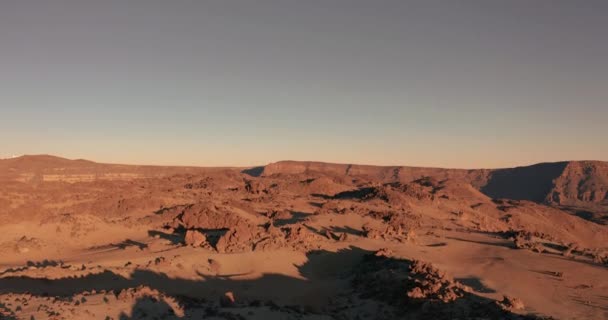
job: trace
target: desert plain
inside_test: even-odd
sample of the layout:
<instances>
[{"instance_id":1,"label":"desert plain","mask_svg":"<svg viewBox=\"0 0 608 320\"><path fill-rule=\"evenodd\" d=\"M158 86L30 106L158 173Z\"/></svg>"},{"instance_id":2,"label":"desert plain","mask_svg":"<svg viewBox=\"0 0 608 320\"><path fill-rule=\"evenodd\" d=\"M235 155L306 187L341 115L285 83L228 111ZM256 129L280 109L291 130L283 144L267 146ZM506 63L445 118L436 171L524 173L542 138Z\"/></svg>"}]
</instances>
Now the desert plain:
<instances>
[{"instance_id":1,"label":"desert plain","mask_svg":"<svg viewBox=\"0 0 608 320\"><path fill-rule=\"evenodd\" d=\"M472 170L404 167L389 167L285 161L249 168L212 168L141 166L102 164L85 160L71 160L45 155L0 160L0 319L442 319L608 319L608 162L578 161L539 164L518 168Z\"/></svg>"}]
</instances>

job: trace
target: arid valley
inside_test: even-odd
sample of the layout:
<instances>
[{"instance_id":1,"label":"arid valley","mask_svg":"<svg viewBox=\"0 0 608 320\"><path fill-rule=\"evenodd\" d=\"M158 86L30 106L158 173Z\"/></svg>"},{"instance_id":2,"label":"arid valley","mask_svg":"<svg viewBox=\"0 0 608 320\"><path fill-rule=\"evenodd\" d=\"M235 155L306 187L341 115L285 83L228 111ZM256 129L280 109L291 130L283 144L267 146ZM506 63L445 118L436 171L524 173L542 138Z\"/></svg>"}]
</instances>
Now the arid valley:
<instances>
[{"instance_id":1,"label":"arid valley","mask_svg":"<svg viewBox=\"0 0 608 320\"><path fill-rule=\"evenodd\" d=\"M285 161L252 168L214 168L111 165L49 156L24 156L0 161L0 319L608 319L608 163L597 161L547 163L509 169L475 170L367 166Z\"/></svg>"},{"instance_id":2,"label":"arid valley","mask_svg":"<svg viewBox=\"0 0 608 320\"><path fill-rule=\"evenodd\" d=\"M561 0L509 1L348 0L342 1L267 0L239 1L64 0L60 1L1 0L0 15L0 320L128 320L132 319L307 320L608 320L608 0L584 1Z\"/></svg>"}]
</instances>

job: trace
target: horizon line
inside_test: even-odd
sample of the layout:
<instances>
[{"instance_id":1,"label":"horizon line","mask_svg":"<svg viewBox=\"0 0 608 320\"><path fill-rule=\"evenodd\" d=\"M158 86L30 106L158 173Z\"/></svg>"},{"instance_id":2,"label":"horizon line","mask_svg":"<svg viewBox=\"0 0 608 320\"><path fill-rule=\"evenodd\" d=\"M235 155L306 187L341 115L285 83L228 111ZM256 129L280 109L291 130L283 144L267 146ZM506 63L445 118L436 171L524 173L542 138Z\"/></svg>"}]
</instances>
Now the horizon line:
<instances>
[{"instance_id":1,"label":"horizon line","mask_svg":"<svg viewBox=\"0 0 608 320\"><path fill-rule=\"evenodd\" d=\"M356 163L347 163L313 160L298 160L288 159L268 162L264 164L241 166L213 166L195 165L173 164L160 164L138 163L106 162L100 162L93 160L82 158L73 158L49 154L23 154L21 155L13 155L7 158L0 157L0 161L11 160L29 157L50 157L62 160L73 161L85 161L103 165L141 166L150 167L171 167L194 168L226 168L243 169L263 167L273 164L284 162L309 163L313 163L335 165L351 165L358 166L381 167L389 168L394 167L424 168L433 169L464 170L494 170L518 168L523 167L527 167L544 164L552 164L576 162L608 162L604 160L570 160L544 161L508 167L492 167L468 168L448 167L409 165L386 165L378 164Z\"/></svg>"}]
</instances>

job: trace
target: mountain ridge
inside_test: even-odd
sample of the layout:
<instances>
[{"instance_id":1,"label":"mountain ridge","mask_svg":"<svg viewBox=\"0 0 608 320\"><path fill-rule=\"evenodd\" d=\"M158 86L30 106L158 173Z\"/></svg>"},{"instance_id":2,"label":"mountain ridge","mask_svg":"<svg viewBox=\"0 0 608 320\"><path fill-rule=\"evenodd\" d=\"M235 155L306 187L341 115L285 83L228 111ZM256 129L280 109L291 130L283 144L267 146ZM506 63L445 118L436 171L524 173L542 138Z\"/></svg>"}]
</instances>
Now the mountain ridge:
<instances>
[{"instance_id":1,"label":"mountain ridge","mask_svg":"<svg viewBox=\"0 0 608 320\"><path fill-rule=\"evenodd\" d=\"M407 166L384 166L285 160L241 171L254 176L263 176L303 174L324 174L340 177L370 177L385 183L398 182L407 182L426 177L430 177L440 180L456 180L468 183L492 198L505 198L517 200L525 200L562 206L585 207L589 204L608 206L608 162L595 160L584 160L548 162L510 168L490 169L461 169ZM110 174L114 178L126 179L199 172L208 170L237 169L224 167L191 167L140 165L106 164L82 159L72 160L51 155L26 155L19 157L0 160L0 177L7 179L33 180L37 177L51 181L62 180L61 176L67 176L69 180L79 180L81 175L86 180Z\"/></svg>"},{"instance_id":2,"label":"mountain ridge","mask_svg":"<svg viewBox=\"0 0 608 320\"><path fill-rule=\"evenodd\" d=\"M0 158L0 163L29 162L76 163L83 163L103 165L145 167L172 167L195 168L262 168L272 167L278 165L305 165L344 166L374 168L411 168L433 170L432 169L462 171L476 171L483 170L492 171L522 168L540 165L553 164L582 163L603 163L608 164L608 161L598 160L569 160L541 162L511 167L491 168L458 168L446 167L424 166L396 165L385 165L345 163L318 161L296 160L282 160L273 162L260 166L239 166L235 167L221 166L202 166L190 165L186 166L178 165L133 164L125 163L106 163L82 158L74 159L67 158L50 154L26 154L21 156L6 158Z\"/></svg>"},{"instance_id":3,"label":"mountain ridge","mask_svg":"<svg viewBox=\"0 0 608 320\"><path fill-rule=\"evenodd\" d=\"M492 198L505 198L517 200L526 200L560 206L579 207L598 206L608 207L608 162L593 160L578 160L574 161L547 162L511 168L491 169L452 169L397 166L376 166L341 164L332 164L316 162L283 161L270 164L264 167L260 175L268 176L286 174L310 174L321 173L342 176L370 176L387 183L396 181L407 182L426 177L430 177L441 180L459 180L470 184Z\"/></svg>"}]
</instances>

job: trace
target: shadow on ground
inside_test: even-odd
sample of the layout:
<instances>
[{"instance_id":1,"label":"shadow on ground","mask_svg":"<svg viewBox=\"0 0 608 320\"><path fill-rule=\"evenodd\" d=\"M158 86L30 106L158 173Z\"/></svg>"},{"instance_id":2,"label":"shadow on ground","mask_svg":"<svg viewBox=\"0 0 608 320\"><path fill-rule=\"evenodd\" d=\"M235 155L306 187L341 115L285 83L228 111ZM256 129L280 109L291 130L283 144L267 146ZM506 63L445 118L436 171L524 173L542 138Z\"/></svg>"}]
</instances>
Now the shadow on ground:
<instances>
[{"instance_id":1,"label":"shadow on ground","mask_svg":"<svg viewBox=\"0 0 608 320\"><path fill-rule=\"evenodd\" d=\"M148 270L135 270L128 278L108 270L76 278L49 279L25 277L12 277L0 278L0 294L17 293L48 297L67 297L92 290L118 293L122 290L142 286L157 290L163 294L177 299L184 308L185 317L200 316L203 309L208 314L227 312L237 312L241 308L271 308L306 314L326 314L332 316L343 313L340 319L350 319L355 316L347 310L356 311L366 303L386 306L393 310L392 318L447 319L459 318L518 319L539 319L534 316L522 316L503 310L495 301L467 292L457 300L446 302L432 297L419 299L409 298L406 292L417 284L413 282L410 272L411 260L382 257L361 248L352 247L334 252L321 250L307 252L307 262L297 267L301 277L292 277L281 274L265 274L258 278L244 280L226 276L199 274L201 279L190 279L172 278L163 273L159 273ZM131 315L122 315L120 319L153 318L179 318L167 303L155 297L138 297L134 304ZM221 308L218 302L225 292L233 292L237 298L234 308ZM314 308L308 308L309 301Z\"/></svg>"},{"instance_id":2,"label":"shadow on ground","mask_svg":"<svg viewBox=\"0 0 608 320\"><path fill-rule=\"evenodd\" d=\"M241 171L241 173L254 177L258 177L261 176L264 171L265 167L263 166L258 166L260 167L255 167L246 169Z\"/></svg>"},{"instance_id":3,"label":"shadow on ground","mask_svg":"<svg viewBox=\"0 0 608 320\"><path fill-rule=\"evenodd\" d=\"M568 163L566 162L560 162L556 163L543 163L530 166L495 170L491 175L487 184L481 188L482 192L492 198L505 198L517 200L528 200L538 202L543 202L553 185L553 180L557 178L564 170Z\"/></svg>"}]
</instances>

